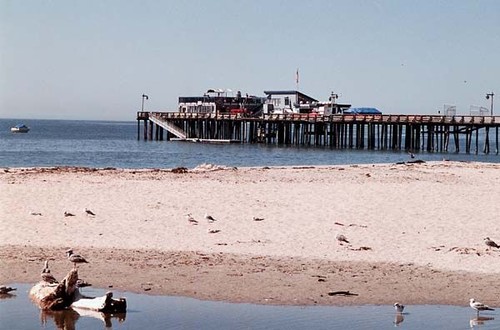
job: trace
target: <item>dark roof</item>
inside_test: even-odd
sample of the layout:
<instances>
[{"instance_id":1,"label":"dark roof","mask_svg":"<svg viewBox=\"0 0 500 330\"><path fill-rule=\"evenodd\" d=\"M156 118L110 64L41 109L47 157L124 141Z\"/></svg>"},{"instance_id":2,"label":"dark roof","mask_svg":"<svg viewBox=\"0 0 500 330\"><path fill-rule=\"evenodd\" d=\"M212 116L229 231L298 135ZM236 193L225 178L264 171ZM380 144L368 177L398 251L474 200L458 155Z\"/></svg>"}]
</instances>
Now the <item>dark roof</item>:
<instances>
[{"instance_id":1,"label":"dark roof","mask_svg":"<svg viewBox=\"0 0 500 330\"><path fill-rule=\"evenodd\" d=\"M313 102L317 102L319 101L299 91L295 90L273 90L271 91L265 91L263 92L267 95L297 95L298 97L307 101Z\"/></svg>"}]
</instances>

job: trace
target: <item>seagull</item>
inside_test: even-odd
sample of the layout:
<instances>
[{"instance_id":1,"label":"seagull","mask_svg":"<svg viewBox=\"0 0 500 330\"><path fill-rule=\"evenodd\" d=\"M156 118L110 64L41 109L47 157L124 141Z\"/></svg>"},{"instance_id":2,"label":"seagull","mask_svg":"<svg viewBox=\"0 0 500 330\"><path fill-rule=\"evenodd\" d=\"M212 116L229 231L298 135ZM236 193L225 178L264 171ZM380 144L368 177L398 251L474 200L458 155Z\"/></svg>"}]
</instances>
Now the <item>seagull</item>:
<instances>
[{"instance_id":1,"label":"seagull","mask_svg":"<svg viewBox=\"0 0 500 330\"><path fill-rule=\"evenodd\" d=\"M493 241L488 237L484 238L484 240L485 244L489 247L500 248L500 246Z\"/></svg>"},{"instance_id":2,"label":"seagull","mask_svg":"<svg viewBox=\"0 0 500 330\"><path fill-rule=\"evenodd\" d=\"M15 288L2 285L0 287L0 294L7 294L11 292L12 291L18 290Z\"/></svg>"},{"instance_id":3,"label":"seagull","mask_svg":"<svg viewBox=\"0 0 500 330\"><path fill-rule=\"evenodd\" d=\"M210 215L209 214L205 214L205 220L206 218L208 222L211 223L216 221L217 220Z\"/></svg>"},{"instance_id":4,"label":"seagull","mask_svg":"<svg viewBox=\"0 0 500 330\"><path fill-rule=\"evenodd\" d=\"M194 225L198 225L198 221L192 217L192 215L193 214L190 213L186 214L187 219L190 224Z\"/></svg>"},{"instance_id":5,"label":"seagull","mask_svg":"<svg viewBox=\"0 0 500 330\"><path fill-rule=\"evenodd\" d=\"M95 216L96 214L90 210L86 208L85 207L85 211L87 215L91 216Z\"/></svg>"},{"instance_id":6,"label":"seagull","mask_svg":"<svg viewBox=\"0 0 500 330\"><path fill-rule=\"evenodd\" d=\"M262 221L265 219L263 218L255 217L254 215L253 220L254 221Z\"/></svg>"},{"instance_id":7,"label":"seagull","mask_svg":"<svg viewBox=\"0 0 500 330\"><path fill-rule=\"evenodd\" d=\"M70 249L66 251L67 256L69 261L74 263L74 267L76 268L76 264L79 263L89 263L81 255L75 254L74 254L72 249Z\"/></svg>"},{"instance_id":8,"label":"seagull","mask_svg":"<svg viewBox=\"0 0 500 330\"><path fill-rule=\"evenodd\" d=\"M477 312L477 316L479 316L479 312L482 311L488 310L493 311L494 309L480 302L475 301L474 298L471 298L470 301L470 307L476 310Z\"/></svg>"},{"instance_id":9,"label":"seagull","mask_svg":"<svg viewBox=\"0 0 500 330\"><path fill-rule=\"evenodd\" d=\"M337 233L336 238L339 242L341 244L343 243L341 242L349 243L349 242L346 237L347 236L345 236L342 234L338 234Z\"/></svg>"},{"instance_id":10,"label":"seagull","mask_svg":"<svg viewBox=\"0 0 500 330\"><path fill-rule=\"evenodd\" d=\"M58 283L58 282L54 276L50 273L50 270L48 264L48 260L45 260L44 267L42 270L41 274L41 278L42 280L51 284L54 283Z\"/></svg>"},{"instance_id":11,"label":"seagull","mask_svg":"<svg viewBox=\"0 0 500 330\"><path fill-rule=\"evenodd\" d=\"M65 211L64 214L65 217L71 217L76 215L74 214L73 214L67 211Z\"/></svg>"},{"instance_id":12,"label":"seagull","mask_svg":"<svg viewBox=\"0 0 500 330\"><path fill-rule=\"evenodd\" d=\"M394 307L397 313L402 313L405 307L405 306L397 302L395 304L394 302Z\"/></svg>"}]
</instances>

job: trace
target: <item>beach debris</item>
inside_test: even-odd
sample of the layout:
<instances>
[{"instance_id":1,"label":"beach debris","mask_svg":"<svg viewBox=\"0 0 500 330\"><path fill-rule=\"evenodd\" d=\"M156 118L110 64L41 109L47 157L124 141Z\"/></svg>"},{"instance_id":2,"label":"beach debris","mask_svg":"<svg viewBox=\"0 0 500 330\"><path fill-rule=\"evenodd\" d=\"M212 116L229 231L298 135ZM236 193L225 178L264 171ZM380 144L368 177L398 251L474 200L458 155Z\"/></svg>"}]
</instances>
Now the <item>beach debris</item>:
<instances>
[{"instance_id":1,"label":"beach debris","mask_svg":"<svg viewBox=\"0 0 500 330\"><path fill-rule=\"evenodd\" d=\"M334 222L334 225L343 226L344 226L344 224L339 222Z\"/></svg>"},{"instance_id":2,"label":"beach debris","mask_svg":"<svg viewBox=\"0 0 500 330\"><path fill-rule=\"evenodd\" d=\"M405 306L399 303L399 302L395 302L397 303L393 303L395 304L393 305L397 313L402 313L405 307Z\"/></svg>"},{"instance_id":3,"label":"beach debris","mask_svg":"<svg viewBox=\"0 0 500 330\"><path fill-rule=\"evenodd\" d=\"M337 234L336 237L337 241L342 245L342 243L349 243L349 242L346 237L345 235L341 234Z\"/></svg>"},{"instance_id":4,"label":"beach debris","mask_svg":"<svg viewBox=\"0 0 500 330\"><path fill-rule=\"evenodd\" d=\"M371 247L361 246L358 248L350 248L350 250L355 251L367 251L374 250Z\"/></svg>"},{"instance_id":5,"label":"beach debris","mask_svg":"<svg viewBox=\"0 0 500 330\"><path fill-rule=\"evenodd\" d=\"M72 217L76 215L70 212L66 211L64 213L64 217Z\"/></svg>"},{"instance_id":6,"label":"beach debris","mask_svg":"<svg viewBox=\"0 0 500 330\"><path fill-rule=\"evenodd\" d=\"M194 218L191 213L190 213L186 214L186 215L188 223L192 224L193 225L198 225L198 221L195 219Z\"/></svg>"},{"instance_id":7,"label":"beach debris","mask_svg":"<svg viewBox=\"0 0 500 330\"><path fill-rule=\"evenodd\" d=\"M92 286L92 284L88 283L89 282L82 280L84 279L78 279L76 283L77 287L80 288Z\"/></svg>"},{"instance_id":8,"label":"beach debris","mask_svg":"<svg viewBox=\"0 0 500 330\"><path fill-rule=\"evenodd\" d=\"M342 296L358 296L358 294L350 292L351 291L332 291L328 292L328 295L331 296L341 295Z\"/></svg>"},{"instance_id":9,"label":"beach debris","mask_svg":"<svg viewBox=\"0 0 500 330\"><path fill-rule=\"evenodd\" d=\"M7 286L3 285L0 285L0 294L8 294L13 291L17 290L17 288Z\"/></svg>"},{"instance_id":10,"label":"beach debris","mask_svg":"<svg viewBox=\"0 0 500 330\"><path fill-rule=\"evenodd\" d=\"M189 172L187 171L189 170L185 167L176 167L171 170L172 173L181 174Z\"/></svg>"},{"instance_id":11,"label":"beach debris","mask_svg":"<svg viewBox=\"0 0 500 330\"><path fill-rule=\"evenodd\" d=\"M211 234L218 233L221 231L217 229L209 229L208 232L209 233Z\"/></svg>"},{"instance_id":12,"label":"beach debris","mask_svg":"<svg viewBox=\"0 0 500 330\"><path fill-rule=\"evenodd\" d=\"M85 258L78 254L74 254L72 249L68 249L66 252L68 259L71 262L73 262L75 268L76 268L76 264L87 263L89 263Z\"/></svg>"},{"instance_id":13,"label":"beach debris","mask_svg":"<svg viewBox=\"0 0 500 330\"><path fill-rule=\"evenodd\" d=\"M30 215L37 216L42 216L42 213L38 212L34 212L32 211L31 210Z\"/></svg>"},{"instance_id":14,"label":"beach debris","mask_svg":"<svg viewBox=\"0 0 500 330\"><path fill-rule=\"evenodd\" d=\"M213 223L213 222L217 221L215 218L208 214L205 214L205 218L209 223Z\"/></svg>"},{"instance_id":15,"label":"beach debris","mask_svg":"<svg viewBox=\"0 0 500 330\"><path fill-rule=\"evenodd\" d=\"M469 304L471 308L476 310L477 312L477 316L479 316L479 312L488 310L490 311L494 311L494 309L489 307L489 306L477 301L476 302L474 298L471 298Z\"/></svg>"},{"instance_id":16,"label":"beach debris","mask_svg":"<svg viewBox=\"0 0 500 330\"><path fill-rule=\"evenodd\" d=\"M94 212L87 208L85 208L85 213L89 216L95 216L96 214Z\"/></svg>"},{"instance_id":17,"label":"beach debris","mask_svg":"<svg viewBox=\"0 0 500 330\"><path fill-rule=\"evenodd\" d=\"M492 240L488 237L484 238L484 240L485 244L489 247L498 248L496 249L500 248L500 246L497 244Z\"/></svg>"},{"instance_id":18,"label":"beach debris","mask_svg":"<svg viewBox=\"0 0 500 330\"><path fill-rule=\"evenodd\" d=\"M215 243L215 245L223 246L227 246L229 244L225 243Z\"/></svg>"},{"instance_id":19,"label":"beach debris","mask_svg":"<svg viewBox=\"0 0 500 330\"><path fill-rule=\"evenodd\" d=\"M262 221L266 219L259 217L255 217L254 215L253 220L254 221Z\"/></svg>"},{"instance_id":20,"label":"beach debris","mask_svg":"<svg viewBox=\"0 0 500 330\"><path fill-rule=\"evenodd\" d=\"M474 248L464 247L453 247L449 249L448 252L456 252L460 254L475 254L479 256L481 255L479 251L478 250Z\"/></svg>"}]
</instances>

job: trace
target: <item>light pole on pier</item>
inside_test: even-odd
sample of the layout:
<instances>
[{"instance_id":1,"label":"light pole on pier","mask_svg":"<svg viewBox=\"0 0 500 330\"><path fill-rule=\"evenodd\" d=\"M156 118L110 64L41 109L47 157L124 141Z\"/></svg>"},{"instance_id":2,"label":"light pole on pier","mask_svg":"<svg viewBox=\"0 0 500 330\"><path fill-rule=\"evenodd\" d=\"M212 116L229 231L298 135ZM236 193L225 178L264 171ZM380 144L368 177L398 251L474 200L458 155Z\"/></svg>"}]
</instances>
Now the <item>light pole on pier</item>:
<instances>
[{"instance_id":1,"label":"light pole on pier","mask_svg":"<svg viewBox=\"0 0 500 330\"><path fill-rule=\"evenodd\" d=\"M493 116L493 112L494 98L494 94L492 91L491 93L487 93L486 95L486 99L490 99L491 98L490 110L491 116Z\"/></svg>"},{"instance_id":2,"label":"light pole on pier","mask_svg":"<svg viewBox=\"0 0 500 330\"><path fill-rule=\"evenodd\" d=\"M144 94L142 94L142 101L141 112L144 112L144 101L149 99L148 95Z\"/></svg>"}]
</instances>

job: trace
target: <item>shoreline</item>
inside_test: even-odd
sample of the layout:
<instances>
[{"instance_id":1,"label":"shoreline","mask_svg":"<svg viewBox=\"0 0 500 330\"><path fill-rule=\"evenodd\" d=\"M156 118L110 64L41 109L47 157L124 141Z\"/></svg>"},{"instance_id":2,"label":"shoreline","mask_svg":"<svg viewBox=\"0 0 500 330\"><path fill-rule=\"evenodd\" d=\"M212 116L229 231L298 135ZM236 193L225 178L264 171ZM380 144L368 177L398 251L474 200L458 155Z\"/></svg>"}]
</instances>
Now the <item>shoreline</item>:
<instances>
[{"instance_id":1,"label":"shoreline","mask_svg":"<svg viewBox=\"0 0 500 330\"><path fill-rule=\"evenodd\" d=\"M75 167L23 168L4 168L0 173L0 224L4 230L0 234L0 284L37 282L44 258L49 258L56 278L62 278L71 267L63 253L70 247L87 258L91 264L80 266L80 277L97 287L151 294L187 296L207 300L287 305L340 305L393 304L396 300L406 304L435 304L466 305L471 296L492 306L498 306L500 271L496 266L500 252L486 247L482 240L487 236L500 242L500 225L496 220L500 211L500 164L465 162L431 162L420 164L377 164L232 168L208 164L176 173L169 169L96 169ZM339 232L348 237L350 244L339 244L334 237ZM359 296L329 296L332 291L349 291ZM190 225L184 216L191 212L199 225ZM203 218L208 212L218 220L210 224ZM91 208L97 215L91 218L82 211ZM264 221L253 221L252 217L262 217ZM64 212L71 212L75 216L65 217Z\"/></svg>"},{"instance_id":2,"label":"shoreline","mask_svg":"<svg viewBox=\"0 0 500 330\"><path fill-rule=\"evenodd\" d=\"M80 250L91 263L79 266L79 276L94 287L109 290L116 290L151 295L181 296L204 300L267 305L284 305L303 306L322 305L326 306L391 305L396 301L403 301L408 305L446 305L467 306L469 296L480 295L482 300L489 302L492 307L498 306L498 290L494 289L500 278L498 274L485 274L469 272L453 272L436 270L428 267L409 264L373 263L341 261L309 260L290 257L274 258L263 256L246 256L230 254L210 254L199 252L176 252L145 250L113 250L81 248ZM0 276L0 284L13 277L15 283L35 284L39 279L39 272L45 260L49 260L51 273L61 280L72 267L65 259L60 257L64 252L64 247L42 247L1 246L0 263L3 270ZM346 291L353 295L331 294Z\"/></svg>"}]
</instances>

